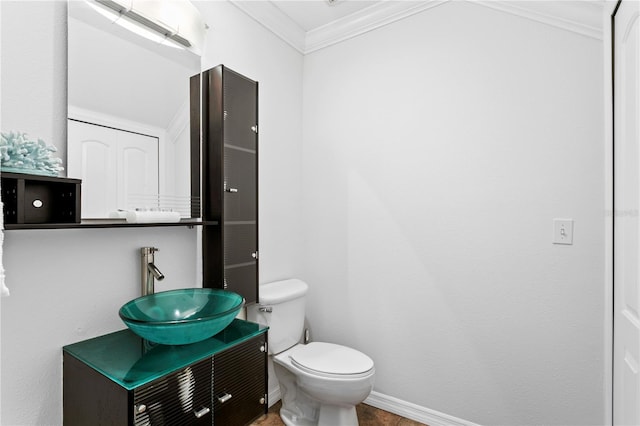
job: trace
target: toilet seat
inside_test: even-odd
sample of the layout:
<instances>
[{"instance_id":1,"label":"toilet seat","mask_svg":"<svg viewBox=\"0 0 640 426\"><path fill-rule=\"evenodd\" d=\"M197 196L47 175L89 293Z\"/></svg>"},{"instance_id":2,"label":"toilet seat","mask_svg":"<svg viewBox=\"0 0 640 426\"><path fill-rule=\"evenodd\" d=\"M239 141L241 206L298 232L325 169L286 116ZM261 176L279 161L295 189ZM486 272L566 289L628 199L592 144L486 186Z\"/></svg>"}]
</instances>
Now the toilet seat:
<instances>
[{"instance_id":1,"label":"toilet seat","mask_svg":"<svg viewBox=\"0 0 640 426\"><path fill-rule=\"evenodd\" d=\"M308 373L324 377L353 378L364 377L371 374L374 367L373 360L366 355L354 349L336 344L321 342L312 342L305 345L300 345L289 355L292 365Z\"/></svg>"}]
</instances>

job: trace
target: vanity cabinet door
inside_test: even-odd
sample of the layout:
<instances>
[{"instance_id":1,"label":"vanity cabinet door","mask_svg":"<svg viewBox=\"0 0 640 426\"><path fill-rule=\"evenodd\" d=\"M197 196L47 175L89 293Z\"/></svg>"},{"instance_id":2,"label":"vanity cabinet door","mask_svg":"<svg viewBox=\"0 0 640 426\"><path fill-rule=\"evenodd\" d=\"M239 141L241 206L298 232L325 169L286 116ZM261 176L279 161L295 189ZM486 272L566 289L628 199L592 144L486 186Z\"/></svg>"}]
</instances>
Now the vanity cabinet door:
<instances>
[{"instance_id":1,"label":"vanity cabinet door","mask_svg":"<svg viewBox=\"0 0 640 426\"><path fill-rule=\"evenodd\" d=\"M214 355L214 425L245 425L267 412L266 390L267 386L267 368L266 333Z\"/></svg>"},{"instance_id":2,"label":"vanity cabinet door","mask_svg":"<svg viewBox=\"0 0 640 426\"><path fill-rule=\"evenodd\" d=\"M221 65L203 72L203 185L204 190L203 216L206 221L217 221L221 226L204 225L203 230L203 282L205 287L224 288L241 294L249 304L258 301L258 87L257 83Z\"/></svg>"},{"instance_id":3,"label":"vanity cabinet door","mask_svg":"<svg viewBox=\"0 0 640 426\"><path fill-rule=\"evenodd\" d=\"M211 425L212 419L211 389L212 371L212 358L208 358L171 374L159 378L148 384L135 389L133 399L133 425L138 426L161 425Z\"/></svg>"}]
</instances>

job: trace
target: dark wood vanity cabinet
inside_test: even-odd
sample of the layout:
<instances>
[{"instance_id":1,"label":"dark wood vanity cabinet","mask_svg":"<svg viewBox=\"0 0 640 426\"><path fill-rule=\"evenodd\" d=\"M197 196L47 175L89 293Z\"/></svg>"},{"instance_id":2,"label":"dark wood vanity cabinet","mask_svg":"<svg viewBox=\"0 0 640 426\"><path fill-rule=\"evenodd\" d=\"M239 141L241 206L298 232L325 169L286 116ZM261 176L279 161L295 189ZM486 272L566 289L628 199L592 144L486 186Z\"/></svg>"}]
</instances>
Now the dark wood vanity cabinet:
<instances>
[{"instance_id":1,"label":"dark wood vanity cabinet","mask_svg":"<svg viewBox=\"0 0 640 426\"><path fill-rule=\"evenodd\" d=\"M221 65L202 73L202 102L203 186L203 219L218 222L219 226L203 225L203 283L204 287L223 288L241 294L249 304L258 301L258 83Z\"/></svg>"},{"instance_id":2,"label":"dark wood vanity cabinet","mask_svg":"<svg viewBox=\"0 0 640 426\"><path fill-rule=\"evenodd\" d=\"M267 373L266 328L241 320L236 320L229 328L207 341L181 346L150 345L127 330L67 346L63 350L63 405L65 426L107 425L159 426L200 425L222 425L227 426L246 425L267 412Z\"/></svg>"}]
</instances>

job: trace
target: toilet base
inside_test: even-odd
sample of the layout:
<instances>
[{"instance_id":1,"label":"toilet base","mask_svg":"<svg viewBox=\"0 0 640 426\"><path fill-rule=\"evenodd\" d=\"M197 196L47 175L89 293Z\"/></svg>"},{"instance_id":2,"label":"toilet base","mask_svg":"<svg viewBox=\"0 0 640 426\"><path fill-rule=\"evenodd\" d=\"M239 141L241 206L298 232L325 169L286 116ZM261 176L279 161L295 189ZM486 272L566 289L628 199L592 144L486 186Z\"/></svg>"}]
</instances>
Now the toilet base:
<instances>
[{"instance_id":1,"label":"toilet base","mask_svg":"<svg viewBox=\"0 0 640 426\"><path fill-rule=\"evenodd\" d=\"M303 418L296 415L290 411L285 409L280 409L280 416L286 426L358 426L358 420L355 407L351 406L352 407L329 405L322 405L320 408L317 423L307 418Z\"/></svg>"},{"instance_id":2,"label":"toilet base","mask_svg":"<svg viewBox=\"0 0 640 426\"><path fill-rule=\"evenodd\" d=\"M356 410L354 406L321 405L319 412L318 426L333 426L337 425L344 426L358 426L358 420Z\"/></svg>"},{"instance_id":3,"label":"toilet base","mask_svg":"<svg viewBox=\"0 0 640 426\"><path fill-rule=\"evenodd\" d=\"M316 426L318 422L315 422L309 419L300 417L296 415L290 411L285 409L280 409L280 416L283 422L287 426Z\"/></svg>"}]
</instances>

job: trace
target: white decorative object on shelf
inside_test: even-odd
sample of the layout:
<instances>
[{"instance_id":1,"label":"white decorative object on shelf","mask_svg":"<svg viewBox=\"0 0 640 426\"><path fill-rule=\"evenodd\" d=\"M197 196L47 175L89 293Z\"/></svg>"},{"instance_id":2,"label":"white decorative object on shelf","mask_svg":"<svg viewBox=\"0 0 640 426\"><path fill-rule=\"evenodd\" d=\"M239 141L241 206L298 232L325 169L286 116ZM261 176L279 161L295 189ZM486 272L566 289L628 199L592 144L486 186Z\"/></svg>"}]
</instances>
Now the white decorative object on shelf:
<instances>
[{"instance_id":1,"label":"white decorative object on shelf","mask_svg":"<svg viewBox=\"0 0 640 426\"><path fill-rule=\"evenodd\" d=\"M2 171L53 176L58 176L59 172L64 170L61 159L52 155L57 150L53 145L49 145L43 139L31 140L26 133L11 131L6 133L2 131L0 141L0 168Z\"/></svg>"}]
</instances>

